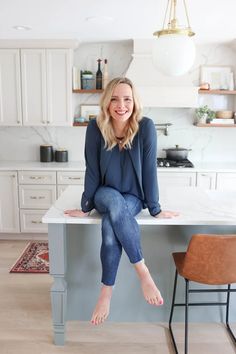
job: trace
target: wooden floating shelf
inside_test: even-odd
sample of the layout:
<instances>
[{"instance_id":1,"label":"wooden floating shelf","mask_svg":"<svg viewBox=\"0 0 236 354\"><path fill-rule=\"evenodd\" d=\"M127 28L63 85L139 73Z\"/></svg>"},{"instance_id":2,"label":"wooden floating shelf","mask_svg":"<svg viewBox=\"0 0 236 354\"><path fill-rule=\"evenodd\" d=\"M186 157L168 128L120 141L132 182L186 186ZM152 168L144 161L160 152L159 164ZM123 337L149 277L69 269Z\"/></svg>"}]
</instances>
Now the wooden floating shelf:
<instances>
[{"instance_id":1,"label":"wooden floating shelf","mask_svg":"<svg viewBox=\"0 0 236 354\"><path fill-rule=\"evenodd\" d=\"M87 126L88 124L88 122L82 122L84 123L80 122L75 122L74 121L73 126Z\"/></svg>"},{"instance_id":2,"label":"wooden floating shelf","mask_svg":"<svg viewBox=\"0 0 236 354\"><path fill-rule=\"evenodd\" d=\"M198 93L199 92L201 94L215 94L220 95L218 94L223 95L236 95L236 90L207 90L199 89Z\"/></svg>"},{"instance_id":3,"label":"wooden floating shelf","mask_svg":"<svg viewBox=\"0 0 236 354\"><path fill-rule=\"evenodd\" d=\"M72 92L75 93L101 93L105 90L101 89L102 90L93 89L89 90L79 89L74 90L73 88Z\"/></svg>"},{"instance_id":4,"label":"wooden floating shelf","mask_svg":"<svg viewBox=\"0 0 236 354\"><path fill-rule=\"evenodd\" d=\"M236 124L207 124L199 123L195 125L198 127L225 127L236 128Z\"/></svg>"}]
</instances>

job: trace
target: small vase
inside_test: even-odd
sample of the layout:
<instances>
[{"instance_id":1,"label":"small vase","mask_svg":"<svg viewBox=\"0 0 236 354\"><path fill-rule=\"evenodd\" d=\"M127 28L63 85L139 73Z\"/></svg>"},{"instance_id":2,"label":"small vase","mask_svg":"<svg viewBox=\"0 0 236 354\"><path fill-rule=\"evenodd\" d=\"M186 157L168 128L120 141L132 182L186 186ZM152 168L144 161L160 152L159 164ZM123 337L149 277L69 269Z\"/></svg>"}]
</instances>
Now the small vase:
<instances>
[{"instance_id":1,"label":"small vase","mask_svg":"<svg viewBox=\"0 0 236 354\"><path fill-rule=\"evenodd\" d=\"M203 114L202 116L198 118L198 122L202 124L206 124L206 122L208 115L207 114Z\"/></svg>"}]
</instances>

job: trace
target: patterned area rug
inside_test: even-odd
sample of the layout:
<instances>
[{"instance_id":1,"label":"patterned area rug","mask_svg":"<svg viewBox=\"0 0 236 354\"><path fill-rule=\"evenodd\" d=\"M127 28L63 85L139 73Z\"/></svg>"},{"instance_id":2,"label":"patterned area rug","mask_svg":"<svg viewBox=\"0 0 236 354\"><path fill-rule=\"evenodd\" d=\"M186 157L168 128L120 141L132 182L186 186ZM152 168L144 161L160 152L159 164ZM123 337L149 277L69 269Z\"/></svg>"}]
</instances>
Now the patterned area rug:
<instances>
[{"instance_id":1,"label":"patterned area rug","mask_svg":"<svg viewBox=\"0 0 236 354\"><path fill-rule=\"evenodd\" d=\"M49 260L48 243L46 242L30 242L26 247L21 255L17 260L10 270L10 273L49 273Z\"/></svg>"}]
</instances>

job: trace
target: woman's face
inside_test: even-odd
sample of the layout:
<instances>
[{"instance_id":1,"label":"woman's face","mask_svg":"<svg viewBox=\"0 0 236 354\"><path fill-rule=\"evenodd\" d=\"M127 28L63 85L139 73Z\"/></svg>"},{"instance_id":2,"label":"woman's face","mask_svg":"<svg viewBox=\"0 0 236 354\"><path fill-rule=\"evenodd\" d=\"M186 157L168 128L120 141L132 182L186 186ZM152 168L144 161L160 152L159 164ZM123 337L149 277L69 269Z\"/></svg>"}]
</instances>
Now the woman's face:
<instances>
[{"instance_id":1,"label":"woman's face","mask_svg":"<svg viewBox=\"0 0 236 354\"><path fill-rule=\"evenodd\" d=\"M111 100L108 109L111 117L118 122L123 122L127 121L130 117L132 115L134 106L132 90L130 86L129 85L124 83L119 83L115 88L112 94Z\"/></svg>"}]
</instances>

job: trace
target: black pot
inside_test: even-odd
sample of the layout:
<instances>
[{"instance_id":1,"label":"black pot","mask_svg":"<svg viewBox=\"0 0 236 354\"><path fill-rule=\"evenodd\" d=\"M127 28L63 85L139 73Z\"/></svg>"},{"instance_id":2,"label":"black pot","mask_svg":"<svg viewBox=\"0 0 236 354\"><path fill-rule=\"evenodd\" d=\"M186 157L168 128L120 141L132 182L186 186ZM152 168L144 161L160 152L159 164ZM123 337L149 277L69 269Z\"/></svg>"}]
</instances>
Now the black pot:
<instances>
[{"instance_id":1,"label":"black pot","mask_svg":"<svg viewBox=\"0 0 236 354\"><path fill-rule=\"evenodd\" d=\"M170 160L180 161L188 158L188 151L192 151L190 150L192 149L180 148L177 144L175 148L162 149L165 151L166 151L166 158Z\"/></svg>"}]
</instances>

